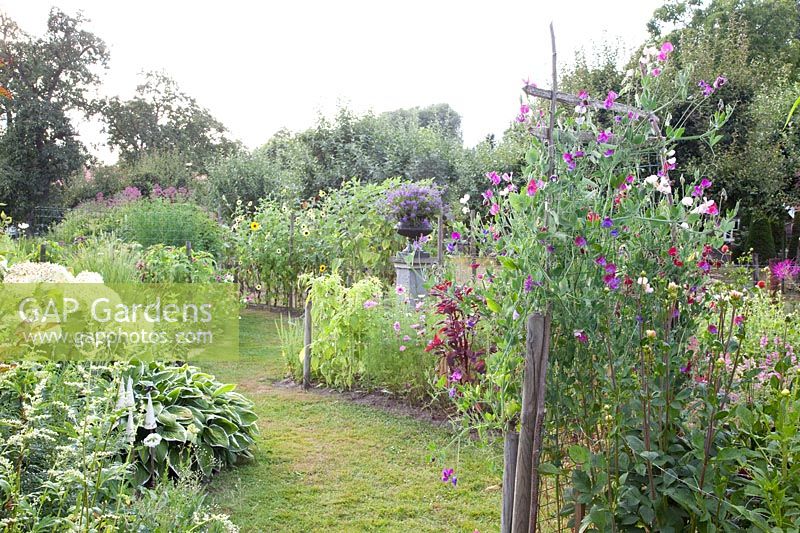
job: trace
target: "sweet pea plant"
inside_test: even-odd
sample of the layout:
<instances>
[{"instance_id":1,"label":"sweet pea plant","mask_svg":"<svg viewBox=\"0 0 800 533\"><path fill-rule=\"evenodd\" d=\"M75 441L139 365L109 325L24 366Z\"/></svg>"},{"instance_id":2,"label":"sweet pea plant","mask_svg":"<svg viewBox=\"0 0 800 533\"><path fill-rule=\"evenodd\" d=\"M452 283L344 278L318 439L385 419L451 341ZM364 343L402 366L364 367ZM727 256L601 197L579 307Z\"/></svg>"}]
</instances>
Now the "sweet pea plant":
<instances>
[{"instance_id":1,"label":"sweet pea plant","mask_svg":"<svg viewBox=\"0 0 800 533\"><path fill-rule=\"evenodd\" d=\"M687 131L686 120L710 95L694 89L689 74L671 71L669 42L658 49L645 50L639 68L629 72L621 89L595 98L582 91L575 109L558 111L552 145L532 136L523 178L488 173L482 224L471 230L493 250L502 267L490 273L486 301L499 331L498 351L486 358L486 375L473 387L461 387L457 401L482 405L470 418L473 427L515 430L518 420L525 317L537 311L552 315L552 334L548 377L545 463L539 468L543 473L572 475L570 505L583 504L588 508L580 530L619 531L687 531L746 528L762 522L747 506L747 498L730 501L732 475L718 457L729 429L723 425L739 369L746 322L740 289L712 290L711 270L719 265L714 250L722 246L721 234L732 227L730 218L722 216L711 193L712 180L698 175L691 179L676 173L679 141L700 138L713 147L732 109L720 105L709 119L707 131ZM687 114L679 120L660 115L665 100L686 99ZM534 128L532 105L524 104L521 121ZM565 450L557 443L565 440L578 443Z\"/></svg>"}]
</instances>

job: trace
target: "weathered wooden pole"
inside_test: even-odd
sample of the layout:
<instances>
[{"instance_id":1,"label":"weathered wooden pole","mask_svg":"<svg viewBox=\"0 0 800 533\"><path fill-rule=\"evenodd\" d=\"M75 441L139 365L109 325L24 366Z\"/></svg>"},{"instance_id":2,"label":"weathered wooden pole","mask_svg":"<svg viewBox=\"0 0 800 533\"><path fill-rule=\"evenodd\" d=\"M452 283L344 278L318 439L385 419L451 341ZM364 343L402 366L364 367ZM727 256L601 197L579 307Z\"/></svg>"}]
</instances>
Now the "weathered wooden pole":
<instances>
[{"instance_id":1,"label":"weathered wooden pole","mask_svg":"<svg viewBox=\"0 0 800 533\"><path fill-rule=\"evenodd\" d=\"M527 332L522 391L521 419L515 478L512 529L512 533L529 533L532 502L532 492L539 489L531 484L534 477L532 470L533 466L534 436L538 414L537 409L537 402L539 377L537 367L542 358L542 352L547 346L545 338L549 325L541 313L534 313L528 317L526 327Z\"/></svg>"},{"instance_id":2,"label":"weathered wooden pole","mask_svg":"<svg viewBox=\"0 0 800 533\"><path fill-rule=\"evenodd\" d=\"M39 253L39 262L42 263L46 262L47 257L46 250L46 246L45 242L40 244Z\"/></svg>"},{"instance_id":3,"label":"weathered wooden pole","mask_svg":"<svg viewBox=\"0 0 800 533\"><path fill-rule=\"evenodd\" d=\"M295 226L296 214L293 210L290 217L289 240L289 260L293 262L294 260L293 256L294 250L294 240ZM294 308L295 304L295 289L294 284L292 284L289 292L287 305L290 309Z\"/></svg>"},{"instance_id":4,"label":"weathered wooden pole","mask_svg":"<svg viewBox=\"0 0 800 533\"><path fill-rule=\"evenodd\" d=\"M753 266L753 280L754 284L757 284L760 278L760 274L759 257L757 252L753 252L752 256Z\"/></svg>"},{"instance_id":5,"label":"weathered wooden pole","mask_svg":"<svg viewBox=\"0 0 800 533\"><path fill-rule=\"evenodd\" d=\"M512 529L513 506L514 502L514 490L519 439L519 433L509 429L504 436L504 467L502 485L501 533L511 533Z\"/></svg>"},{"instance_id":6,"label":"weathered wooden pole","mask_svg":"<svg viewBox=\"0 0 800 533\"><path fill-rule=\"evenodd\" d=\"M191 241L186 240L186 245L185 245L187 257L190 259L192 258L192 246Z\"/></svg>"},{"instance_id":7,"label":"weathered wooden pole","mask_svg":"<svg viewBox=\"0 0 800 533\"><path fill-rule=\"evenodd\" d=\"M306 389L310 388L311 380L311 359L312 355L311 351L312 337L312 302L310 297L307 297L305 306L304 319L304 350L303 373L303 388Z\"/></svg>"},{"instance_id":8,"label":"weathered wooden pole","mask_svg":"<svg viewBox=\"0 0 800 533\"><path fill-rule=\"evenodd\" d=\"M550 332L551 316L549 312L543 318L541 314L534 315L534 328L533 332L534 342L534 358L535 384L536 388L535 395L535 424L533 434L533 444L531 464L531 490L530 523L529 529L530 533L536 533L538 521L539 501L539 467L541 456L543 433L546 410L545 402L546 380L549 356L550 342ZM528 332L529 338L531 334L530 328Z\"/></svg>"}]
</instances>

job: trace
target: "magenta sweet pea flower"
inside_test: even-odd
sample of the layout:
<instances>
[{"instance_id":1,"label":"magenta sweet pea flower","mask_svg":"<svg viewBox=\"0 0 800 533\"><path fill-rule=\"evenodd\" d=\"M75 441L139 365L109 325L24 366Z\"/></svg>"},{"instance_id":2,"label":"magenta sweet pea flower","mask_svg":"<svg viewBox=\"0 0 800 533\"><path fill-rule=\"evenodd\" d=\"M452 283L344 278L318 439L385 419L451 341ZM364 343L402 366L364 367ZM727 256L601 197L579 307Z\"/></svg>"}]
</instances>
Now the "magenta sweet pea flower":
<instances>
[{"instance_id":1,"label":"magenta sweet pea flower","mask_svg":"<svg viewBox=\"0 0 800 533\"><path fill-rule=\"evenodd\" d=\"M487 172L486 176L495 186L499 185L501 181L501 177L499 176L497 172L493 171L488 173Z\"/></svg>"},{"instance_id":2,"label":"magenta sweet pea flower","mask_svg":"<svg viewBox=\"0 0 800 533\"><path fill-rule=\"evenodd\" d=\"M604 105L606 109L611 109L614 105L616 99L619 95L615 92L613 91L609 91L605 100Z\"/></svg>"},{"instance_id":3,"label":"magenta sweet pea flower","mask_svg":"<svg viewBox=\"0 0 800 533\"><path fill-rule=\"evenodd\" d=\"M574 330L573 334L576 339L581 343L583 344L587 344L589 339L588 340L588 336L584 330Z\"/></svg>"},{"instance_id":4,"label":"magenta sweet pea flower","mask_svg":"<svg viewBox=\"0 0 800 533\"><path fill-rule=\"evenodd\" d=\"M500 209L500 208L499 204L493 202L490 208L490 214L494 216L495 216L499 213Z\"/></svg>"},{"instance_id":5,"label":"magenta sweet pea flower","mask_svg":"<svg viewBox=\"0 0 800 533\"><path fill-rule=\"evenodd\" d=\"M576 162L574 161L574 157L572 153L564 153L562 157L566 164L567 163L568 170L571 171L575 169L576 167Z\"/></svg>"},{"instance_id":6,"label":"magenta sweet pea flower","mask_svg":"<svg viewBox=\"0 0 800 533\"><path fill-rule=\"evenodd\" d=\"M580 235L576 236L574 240L574 244L580 248L586 247L587 243L586 238Z\"/></svg>"},{"instance_id":7,"label":"magenta sweet pea flower","mask_svg":"<svg viewBox=\"0 0 800 533\"><path fill-rule=\"evenodd\" d=\"M667 41L662 44L659 53L657 57L661 61L665 61L668 59L668 55L674 50L674 48L671 42Z\"/></svg>"},{"instance_id":8,"label":"magenta sweet pea flower","mask_svg":"<svg viewBox=\"0 0 800 533\"><path fill-rule=\"evenodd\" d=\"M524 292L528 293L532 291L534 284L534 283L533 279L531 275L528 275L524 282L523 286Z\"/></svg>"},{"instance_id":9,"label":"magenta sweet pea flower","mask_svg":"<svg viewBox=\"0 0 800 533\"><path fill-rule=\"evenodd\" d=\"M600 130L597 137L597 142L600 143L606 143L609 141L610 137L610 132L609 132L605 130Z\"/></svg>"},{"instance_id":10,"label":"magenta sweet pea flower","mask_svg":"<svg viewBox=\"0 0 800 533\"><path fill-rule=\"evenodd\" d=\"M587 100L589 97L588 92L585 90L581 90L578 94L578 98L579 98L582 100Z\"/></svg>"},{"instance_id":11,"label":"magenta sweet pea flower","mask_svg":"<svg viewBox=\"0 0 800 533\"><path fill-rule=\"evenodd\" d=\"M456 241L461 239L461 234L458 232L452 232L451 236L453 240L457 240Z\"/></svg>"}]
</instances>

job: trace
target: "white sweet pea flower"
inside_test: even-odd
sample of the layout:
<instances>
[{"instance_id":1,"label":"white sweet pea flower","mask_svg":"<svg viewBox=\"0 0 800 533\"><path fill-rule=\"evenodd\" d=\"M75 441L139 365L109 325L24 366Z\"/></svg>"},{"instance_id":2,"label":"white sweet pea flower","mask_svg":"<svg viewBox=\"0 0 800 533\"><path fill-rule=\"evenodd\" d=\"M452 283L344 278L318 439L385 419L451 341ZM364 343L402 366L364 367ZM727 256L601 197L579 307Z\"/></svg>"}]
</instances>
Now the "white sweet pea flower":
<instances>
[{"instance_id":1,"label":"white sweet pea flower","mask_svg":"<svg viewBox=\"0 0 800 533\"><path fill-rule=\"evenodd\" d=\"M29 224L23 222L18 224L18 228L23 231L29 228Z\"/></svg>"},{"instance_id":2,"label":"white sweet pea flower","mask_svg":"<svg viewBox=\"0 0 800 533\"><path fill-rule=\"evenodd\" d=\"M649 185L655 185L659 181L659 177L656 175L650 175L644 179L644 182L648 184Z\"/></svg>"},{"instance_id":3,"label":"white sweet pea flower","mask_svg":"<svg viewBox=\"0 0 800 533\"><path fill-rule=\"evenodd\" d=\"M682 222L680 225L681 228L686 229L688 230L690 227L688 223L686 222Z\"/></svg>"},{"instance_id":4,"label":"white sweet pea flower","mask_svg":"<svg viewBox=\"0 0 800 533\"><path fill-rule=\"evenodd\" d=\"M666 176L662 176L657 185L656 188L658 191L664 194L671 194L672 190L671 188L671 184L669 180Z\"/></svg>"},{"instance_id":5,"label":"white sweet pea flower","mask_svg":"<svg viewBox=\"0 0 800 533\"><path fill-rule=\"evenodd\" d=\"M465 207L462 208L462 213L466 215L469 214L470 210L469 208L465 206Z\"/></svg>"},{"instance_id":6,"label":"white sweet pea flower","mask_svg":"<svg viewBox=\"0 0 800 533\"><path fill-rule=\"evenodd\" d=\"M469 194L465 194L459 201L462 205L466 205L469 202L470 198L471 198Z\"/></svg>"},{"instance_id":7,"label":"white sweet pea flower","mask_svg":"<svg viewBox=\"0 0 800 533\"><path fill-rule=\"evenodd\" d=\"M685 197L680 200L682 205L688 208L688 207L692 207L692 206L694 202L693 198L689 197Z\"/></svg>"}]
</instances>

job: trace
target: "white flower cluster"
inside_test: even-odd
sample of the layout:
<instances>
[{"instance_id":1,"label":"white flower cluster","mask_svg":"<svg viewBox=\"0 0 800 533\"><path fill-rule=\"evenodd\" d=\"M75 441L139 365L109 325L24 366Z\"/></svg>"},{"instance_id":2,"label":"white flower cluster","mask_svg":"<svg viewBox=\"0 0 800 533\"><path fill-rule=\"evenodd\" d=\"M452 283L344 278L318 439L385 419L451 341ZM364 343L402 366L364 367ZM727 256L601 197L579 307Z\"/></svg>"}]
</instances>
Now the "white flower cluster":
<instances>
[{"instance_id":1,"label":"white flower cluster","mask_svg":"<svg viewBox=\"0 0 800 533\"><path fill-rule=\"evenodd\" d=\"M73 276L64 266L52 263L42 263L25 262L18 263L8 268L3 280L4 283L90 283L103 284L103 279L99 273L85 271Z\"/></svg>"}]
</instances>

